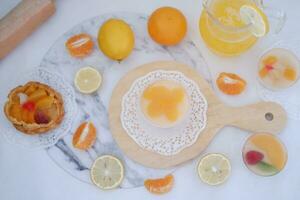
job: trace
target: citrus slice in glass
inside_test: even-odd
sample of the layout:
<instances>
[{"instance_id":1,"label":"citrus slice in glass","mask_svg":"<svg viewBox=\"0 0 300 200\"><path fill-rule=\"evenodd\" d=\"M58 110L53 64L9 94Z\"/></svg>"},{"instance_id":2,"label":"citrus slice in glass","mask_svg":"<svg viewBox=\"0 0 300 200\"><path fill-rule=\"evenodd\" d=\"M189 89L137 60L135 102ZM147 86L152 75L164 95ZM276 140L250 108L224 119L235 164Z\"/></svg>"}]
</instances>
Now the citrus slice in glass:
<instances>
[{"instance_id":1,"label":"citrus slice in glass","mask_svg":"<svg viewBox=\"0 0 300 200\"><path fill-rule=\"evenodd\" d=\"M99 157L98 157L94 162L91 168L91 178L93 183L100 188L104 190L113 189L119 186L121 183L124 177L124 169L123 165L119 159L113 156L109 155L104 155Z\"/></svg>"},{"instance_id":2,"label":"citrus slice in glass","mask_svg":"<svg viewBox=\"0 0 300 200\"><path fill-rule=\"evenodd\" d=\"M77 89L81 92L85 94L89 94L95 92L100 86L102 81L102 77L100 73L95 69L93 67L87 66L88 67L84 67L77 71L77 74L76 72L74 83Z\"/></svg>"},{"instance_id":3,"label":"citrus slice in glass","mask_svg":"<svg viewBox=\"0 0 300 200\"><path fill-rule=\"evenodd\" d=\"M263 11L258 7L253 5L243 5L242 7L241 5L240 12L241 20L246 24L250 24L250 30L254 36L259 37L261 37L267 34L269 30L269 22L267 17Z\"/></svg>"},{"instance_id":4,"label":"citrus slice in glass","mask_svg":"<svg viewBox=\"0 0 300 200\"><path fill-rule=\"evenodd\" d=\"M217 154L213 153L214 154L209 154L202 158L199 163L197 168L199 177L203 182L208 184L211 185L217 185L221 184L226 181L230 174L231 168L231 166L229 160L225 156L221 154Z\"/></svg>"}]
</instances>

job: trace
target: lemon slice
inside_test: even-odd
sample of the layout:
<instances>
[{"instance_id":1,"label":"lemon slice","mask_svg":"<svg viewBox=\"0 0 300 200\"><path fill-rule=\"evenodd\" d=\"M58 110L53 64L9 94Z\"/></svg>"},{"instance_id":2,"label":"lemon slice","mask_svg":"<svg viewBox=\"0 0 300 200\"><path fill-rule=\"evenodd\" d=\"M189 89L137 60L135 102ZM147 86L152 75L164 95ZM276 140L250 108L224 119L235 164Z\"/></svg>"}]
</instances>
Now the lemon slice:
<instances>
[{"instance_id":1,"label":"lemon slice","mask_svg":"<svg viewBox=\"0 0 300 200\"><path fill-rule=\"evenodd\" d=\"M253 35L257 37L261 37L267 34L269 30L269 24L268 19L264 12L259 8L257 6L249 5L244 5L240 8L240 12L241 20L246 24L251 24L251 25L250 29Z\"/></svg>"},{"instance_id":2,"label":"lemon slice","mask_svg":"<svg viewBox=\"0 0 300 200\"><path fill-rule=\"evenodd\" d=\"M74 83L77 89L81 92L85 94L89 94L94 92L100 87L102 80L101 74L95 69L89 66L81 68L77 73L76 72Z\"/></svg>"},{"instance_id":3,"label":"lemon slice","mask_svg":"<svg viewBox=\"0 0 300 200\"><path fill-rule=\"evenodd\" d=\"M121 183L124 177L124 169L122 164L120 160L117 158L113 156L109 155L105 155L97 158L94 162L91 168L91 178L94 184L100 188L105 190L112 189L118 187Z\"/></svg>"},{"instance_id":4,"label":"lemon slice","mask_svg":"<svg viewBox=\"0 0 300 200\"><path fill-rule=\"evenodd\" d=\"M225 182L229 175L231 170L231 166L229 161L224 155L220 154L209 154L207 155L201 159L198 165L198 174L201 180L206 183L210 185L218 185L224 182Z\"/></svg>"}]
</instances>

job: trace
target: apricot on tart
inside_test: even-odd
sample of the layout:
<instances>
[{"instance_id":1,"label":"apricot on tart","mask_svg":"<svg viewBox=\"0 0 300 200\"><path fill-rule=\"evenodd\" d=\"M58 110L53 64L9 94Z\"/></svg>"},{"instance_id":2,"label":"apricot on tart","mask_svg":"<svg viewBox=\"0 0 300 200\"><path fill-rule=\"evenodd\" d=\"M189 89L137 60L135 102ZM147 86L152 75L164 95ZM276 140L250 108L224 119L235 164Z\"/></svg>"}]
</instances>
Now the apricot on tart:
<instances>
[{"instance_id":1,"label":"apricot on tart","mask_svg":"<svg viewBox=\"0 0 300 200\"><path fill-rule=\"evenodd\" d=\"M55 128L60 124L62 120L64 115L64 111L63 102L61 95L56 91L47 85L37 82L29 82L24 85L16 87L9 93L7 102L6 103L4 109L5 114L7 118L14 126L18 130L27 134L35 134L44 133Z\"/></svg>"}]
</instances>

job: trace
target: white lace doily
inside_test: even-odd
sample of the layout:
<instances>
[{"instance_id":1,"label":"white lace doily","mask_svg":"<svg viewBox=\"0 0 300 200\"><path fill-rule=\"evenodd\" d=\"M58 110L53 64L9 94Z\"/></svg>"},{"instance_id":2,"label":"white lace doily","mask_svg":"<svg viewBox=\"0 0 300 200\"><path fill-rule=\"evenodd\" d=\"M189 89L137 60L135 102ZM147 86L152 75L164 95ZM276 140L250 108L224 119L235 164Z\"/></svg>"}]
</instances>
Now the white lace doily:
<instances>
[{"instance_id":1,"label":"white lace doily","mask_svg":"<svg viewBox=\"0 0 300 200\"><path fill-rule=\"evenodd\" d=\"M207 102L196 83L188 78L180 72L176 71L170 71L158 70L149 73L146 75L136 80L132 85L129 91L123 96L122 103L121 122L124 129L133 140L142 148L167 156L176 154L185 148L192 145L196 140L201 132L205 127L207 118L206 114L207 110ZM144 117L140 107L140 98L144 90L151 84L159 80L169 80L177 82L183 86L187 94L190 108L185 118L170 128L160 128L155 126Z\"/></svg>"},{"instance_id":2,"label":"white lace doily","mask_svg":"<svg viewBox=\"0 0 300 200\"><path fill-rule=\"evenodd\" d=\"M75 96L73 88L65 81L58 75L41 68L35 70L24 75L15 81L11 80L11 85L1 92L1 108L3 108L10 90L19 85L23 85L29 81L36 81L47 84L57 91L62 95L64 103L65 115L60 125L55 129L43 134L37 135L27 135L21 132L14 128L12 124L6 119L4 112L1 112L0 118L3 118L0 120L7 123L1 124L1 128L0 130L3 136L10 142L29 148L33 149L40 148L45 148L53 145L68 132L71 127L74 116L76 113L76 109Z\"/></svg>"},{"instance_id":3,"label":"white lace doily","mask_svg":"<svg viewBox=\"0 0 300 200\"><path fill-rule=\"evenodd\" d=\"M278 103L283 106L287 113L289 117L293 119L300 120L300 83L299 79L295 84L290 87L286 89L275 91L270 90L261 85L258 79L257 89L260 96L263 100L268 101L273 101ZM288 49L295 53L298 57L300 60L300 40L296 40L292 39L293 40L285 41L281 41L274 45L272 48L283 48Z\"/></svg>"}]
</instances>

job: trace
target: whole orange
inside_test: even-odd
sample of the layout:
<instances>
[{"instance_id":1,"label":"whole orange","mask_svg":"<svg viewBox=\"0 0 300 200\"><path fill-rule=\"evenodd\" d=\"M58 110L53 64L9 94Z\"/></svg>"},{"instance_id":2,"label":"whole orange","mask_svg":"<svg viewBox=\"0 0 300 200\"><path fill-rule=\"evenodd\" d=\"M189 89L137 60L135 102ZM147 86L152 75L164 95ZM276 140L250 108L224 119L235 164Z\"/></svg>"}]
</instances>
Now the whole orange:
<instances>
[{"instance_id":1,"label":"whole orange","mask_svg":"<svg viewBox=\"0 0 300 200\"><path fill-rule=\"evenodd\" d=\"M154 11L151 15L148 21L148 31L152 39L158 43L164 45L175 45L179 43L184 37L187 31L187 24L186 19L182 12L175 8L171 7L161 7Z\"/></svg>"}]
</instances>

